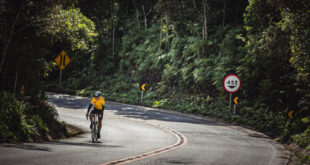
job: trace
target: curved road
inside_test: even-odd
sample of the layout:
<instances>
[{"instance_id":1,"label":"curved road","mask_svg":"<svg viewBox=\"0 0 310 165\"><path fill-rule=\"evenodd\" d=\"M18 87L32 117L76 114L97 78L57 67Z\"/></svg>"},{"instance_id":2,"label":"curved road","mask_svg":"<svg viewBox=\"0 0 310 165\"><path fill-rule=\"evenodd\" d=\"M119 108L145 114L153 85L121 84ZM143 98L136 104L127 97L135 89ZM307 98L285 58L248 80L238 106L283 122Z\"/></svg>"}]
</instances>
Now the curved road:
<instances>
[{"instance_id":1,"label":"curved road","mask_svg":"<svg viewBox=\"0 0 310 165\"><path fill-rule=\"evenodd\" d=\"M0 160L1 164L21 164L25 165L42 164L48 165L53 164L60 164L71 165L84 164L88 165L97 164L175 164L237 165L283 165L287 164L288 158L288 154L282 146L276 143L262 134L243 128L216 122L210 119L161 110L109 102L108 101L103 121L102 139L100 139L100 143L94 144L90 142L89 123L85 117L86 109L91 99L60 94L49 94L49 101L56 106L61 120L81 128L87 133L74 138L66 139L56 142L12 144L0 144Z\"/></svg>"}]
</instances>

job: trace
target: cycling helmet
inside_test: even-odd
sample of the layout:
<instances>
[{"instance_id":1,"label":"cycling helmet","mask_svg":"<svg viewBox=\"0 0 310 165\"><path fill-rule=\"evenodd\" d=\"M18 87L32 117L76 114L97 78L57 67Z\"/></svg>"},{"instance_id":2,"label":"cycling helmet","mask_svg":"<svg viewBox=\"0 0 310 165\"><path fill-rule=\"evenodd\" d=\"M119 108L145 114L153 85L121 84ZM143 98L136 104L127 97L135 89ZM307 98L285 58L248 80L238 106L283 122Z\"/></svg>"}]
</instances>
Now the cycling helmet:
<instances>
[{"instance_id":1,"label":"cycling helmet","mask_svg":"<svg viewBox=\"0 0 310 165\"><path fill-rule=\"evenodd\" d=\"M100 91L96 91L94 96L97 97L101 96L102 93Z\"/></svg>"}]
</instances>

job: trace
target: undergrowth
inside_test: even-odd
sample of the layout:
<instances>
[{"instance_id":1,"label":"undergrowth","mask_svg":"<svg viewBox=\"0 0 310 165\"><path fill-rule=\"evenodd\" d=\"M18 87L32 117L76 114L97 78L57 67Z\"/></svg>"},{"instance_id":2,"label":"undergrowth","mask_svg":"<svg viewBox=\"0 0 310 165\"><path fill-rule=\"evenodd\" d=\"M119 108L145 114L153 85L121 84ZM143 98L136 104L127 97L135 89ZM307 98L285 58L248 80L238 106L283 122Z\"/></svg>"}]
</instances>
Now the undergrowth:
<instances>
[{"instance_id":1,"label":"undergrowth","mask_svg":"<svg viewBox=\"0 0 310 165\"><path fill-rule=\"evenodd\" d=\"M38 98L28 98L27 102L23 98L17 99L14 95L4 92L0 92L0 106L1 104L0 113L0 142L10 142L43 141L50 140L63 137L66 135L66 130L65 126L57 120L58 115L56 109L50 105L47 104L44 97Z\"/></svg>"}]
</instances>

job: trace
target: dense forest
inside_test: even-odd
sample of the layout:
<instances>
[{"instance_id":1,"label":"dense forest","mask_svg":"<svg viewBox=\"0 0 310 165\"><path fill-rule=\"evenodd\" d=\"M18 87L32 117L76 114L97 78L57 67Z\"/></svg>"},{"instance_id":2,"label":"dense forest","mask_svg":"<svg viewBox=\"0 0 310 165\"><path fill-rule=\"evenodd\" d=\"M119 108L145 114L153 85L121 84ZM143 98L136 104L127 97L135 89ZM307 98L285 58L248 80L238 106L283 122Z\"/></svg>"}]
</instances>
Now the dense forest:
<instances>
[{"instance_id":1,"label":"dense forest","mask_svg":"<svg viewBox=\"0 0 310 165\"><path fill-rule=\"evenodd\" d=\"M303 161L310 160L310 23L310 1L306 0L173 0L130 0L124 1L116 0L0 0L0 47L1 107L0 128L7 131L14 129L7 116L17 111L25 128L21 128L19 134L35 134L33 126L46 133L49 129L42 127L48 123L33 111L29 112L29 109L46 109L44 91L61 92L90 96L93 91L99 90L103 91L106 99L122 102L176 110L184 112L210 116L249 126L279 139L282 143L295 143L306 150L308 154L303 156ZM223 88L223 78L230 73L236 74L241 78L242 84L240 91L232 95L239 98L236 116L228 111L229 95ZM72 60L62 72L62 81L59 85L59 69L54 60L63 49ZM145 82L147 90L144 94L143 103L140 102L140 86ZM11 138L0 131L0 137L6 141ZM293 111L293 118L288 117L289 111Z\"/></svg>"}]
</instances>

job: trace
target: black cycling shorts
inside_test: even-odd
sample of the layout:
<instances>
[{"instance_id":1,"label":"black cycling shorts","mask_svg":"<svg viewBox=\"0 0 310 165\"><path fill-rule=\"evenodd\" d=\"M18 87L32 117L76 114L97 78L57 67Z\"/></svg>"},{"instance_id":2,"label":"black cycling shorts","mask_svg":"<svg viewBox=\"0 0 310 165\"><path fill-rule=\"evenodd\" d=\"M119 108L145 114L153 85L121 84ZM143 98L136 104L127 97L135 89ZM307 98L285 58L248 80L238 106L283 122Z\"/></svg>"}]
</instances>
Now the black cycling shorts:
<instances>
[{"instance_id":1,"label":"black cycling shorts","mask_svg":"<svg viewBox=\"0 0 310 165\"><path fill-rule=\"evenodd\" d=\"M97 113L100 121L101 120L103 119L103 111L105 110L99 110L95 109L91 111L90 114L92 114Z\"/></svg>"}]
</instances>

